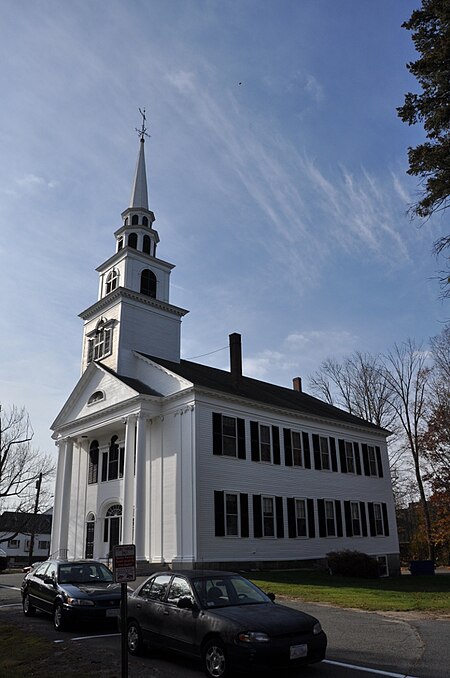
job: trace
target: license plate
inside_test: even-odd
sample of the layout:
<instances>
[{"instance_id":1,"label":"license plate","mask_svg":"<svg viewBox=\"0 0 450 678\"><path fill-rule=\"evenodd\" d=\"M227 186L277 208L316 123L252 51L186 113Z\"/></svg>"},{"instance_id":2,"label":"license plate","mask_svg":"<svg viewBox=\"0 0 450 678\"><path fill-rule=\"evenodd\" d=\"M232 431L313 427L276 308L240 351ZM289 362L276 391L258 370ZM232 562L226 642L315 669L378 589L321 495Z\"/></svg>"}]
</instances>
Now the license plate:
<instances>
[{"instance_id":1,"label":"license plate","mask_svg":"<svg viewBox=\"0 0 450 678\"><path fill-rule=\"evenodd\" d=\"M119 616L119 608L114 608L112 609L107 609L106 612L106 617L115 617Z\"/></svg>"},{"instance_id":2,"label":"license plate","mask_svg":"<svg viewBox=\"0 0 450 678\"><path fill-rule=\"evenodd\" d=\"M290 646L290 659L295 659L305 657L307 656L308 649L307 644L299 644L301 645L296 645Z\"/></svg>"}]
</instances>

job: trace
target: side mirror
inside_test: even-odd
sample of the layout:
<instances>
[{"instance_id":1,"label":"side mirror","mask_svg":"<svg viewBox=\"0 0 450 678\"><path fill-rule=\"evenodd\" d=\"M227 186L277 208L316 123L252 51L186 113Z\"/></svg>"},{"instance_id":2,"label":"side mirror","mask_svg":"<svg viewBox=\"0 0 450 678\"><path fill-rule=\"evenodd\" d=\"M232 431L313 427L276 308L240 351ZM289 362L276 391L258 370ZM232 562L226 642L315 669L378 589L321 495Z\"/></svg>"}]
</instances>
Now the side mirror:
<instances>
[{"instance_id":1,"label":"side mirror","mask_svg":"<svg viewBox=\"0 0 450 678\"><path fill-rule=\"evenodd\" d=\"M189 597L188 596L184 596L179 599L177 603L177 607L181 609L193 609L195 608L195 604L193 600Z\"/></svg>"},{"instance_id":2,"label":"side mirror","mask_svg":"<svg viewBox=\"0 0 450 678\"><path fill-rule=\"evenodd\" d=\"M276 597L274 593L272 592L270 592L266 594L269 599L273 602L274 602Z\"/></svg>"}]
</instances>

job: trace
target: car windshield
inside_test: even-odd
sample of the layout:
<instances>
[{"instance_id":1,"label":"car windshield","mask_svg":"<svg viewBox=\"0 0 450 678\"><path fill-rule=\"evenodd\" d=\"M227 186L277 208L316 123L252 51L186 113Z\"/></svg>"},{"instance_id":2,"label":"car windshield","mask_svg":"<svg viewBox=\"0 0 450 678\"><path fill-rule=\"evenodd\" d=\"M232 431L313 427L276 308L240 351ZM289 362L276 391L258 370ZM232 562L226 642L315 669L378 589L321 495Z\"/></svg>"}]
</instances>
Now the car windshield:
<instances>
[{"instance_id":1,"label":"car windshield","mask_svg":"<svg viewBox=\"0 0 450 678\"><path fill-rule=\"evenodd\" d=\"M224 576L220 576L214 577L206 577L193 580L193 585L199 599L204 608L213 608L236 605L260 604L271 602L269 598L257 587L248 580L238 575Z\"/></svg>"},{"instance_id":2,"label":"car windshield","mask_svg":"<svg viewBox=\"0 0 450 678\"><path fill-rule=\"evenodd\" d=\"M113 582L113 576L111 572L107 567L100 563L69 563L59 566L58 579L60 583L76 583L89 584L103 582L109 583Z\"/></svg>"}]
</instances>

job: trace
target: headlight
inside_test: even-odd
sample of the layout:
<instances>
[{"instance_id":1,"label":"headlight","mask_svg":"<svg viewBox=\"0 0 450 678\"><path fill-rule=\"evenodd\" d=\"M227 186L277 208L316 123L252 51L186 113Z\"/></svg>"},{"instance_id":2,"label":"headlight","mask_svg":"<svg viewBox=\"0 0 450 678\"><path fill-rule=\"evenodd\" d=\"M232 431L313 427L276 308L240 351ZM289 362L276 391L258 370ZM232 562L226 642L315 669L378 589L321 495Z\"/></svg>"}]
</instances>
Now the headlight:
<instances>
[{"instance_id":1,"label":"headlight","mask_svg":"<svg viewBox=\"0 0 450 678\"><path fill-rule=\"evenodd\" d=\"M314 625L313 630L313 635L317 635L321 633L322 632L322 628L320 622L318 622Z\"/></svg>"},{"instance_id":2,"label":"headlight","mask_svg":"<svg viewBox=\"0 0 450 678\"><path fill-rule=\"evenodd\" d=\"M262 642L269 642L269 637L266 633L262 632L248 631L249 632L240 633L238 636L238 640L245 643Z\"/></svg>"},{"instance_id":3,"label":"headlight","mask_svg":"<svg viewBox=\"0 0 450 678\"><path fill-rule=\"evenodd\" d=\"M69 597L68 596L67 601L69 605L80 606L93 606L94 604L95 603L91 600L87 599L80 599Z\"/></svg>"}]
</instances>

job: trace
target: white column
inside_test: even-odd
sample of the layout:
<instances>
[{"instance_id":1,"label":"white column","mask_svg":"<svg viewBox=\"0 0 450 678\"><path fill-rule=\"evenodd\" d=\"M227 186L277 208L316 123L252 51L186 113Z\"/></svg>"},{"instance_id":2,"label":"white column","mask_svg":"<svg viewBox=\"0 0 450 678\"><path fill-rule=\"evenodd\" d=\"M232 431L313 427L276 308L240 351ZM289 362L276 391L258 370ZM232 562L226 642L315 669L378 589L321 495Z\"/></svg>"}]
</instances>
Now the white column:
<instances>
[{"instance_id":1,"label":"white column","mask_svg":"<svg viewBox=\"0 0 450 678\"><path fill-rule=\"evenodd\" d=\"M59 549L61 557L67 556L70 516L71 483L72 479L73 451L73 440L69 438L65 440L64 451L64 464L62 482L62 488L60 506L60 514L59 518L60 524L59 535L60 533L59 544Z\"/></svg>"},{"instance_id":2,"label":"white column","mask_svg":"<svg viewBox=\"0 0 450 678\"><path fill-rule=\"evenodd\" d=\"M125 457L123 487L123 504L122 527L122 544L128 544L133 543L133 518L134 496L134 467L136 432L136 415L130 415L126 421L125 444Z\"/></svg>"},{"instance_id":3,"label":"white column","mask_svg":"<svg viewBox=\"0 0 450 678\"><path fill-rule=\"evenodd\" d=\"M145 538L146 534L147 515L146 486L146 469L147 451L146 447L147 437L147 419L140 415L137 419L136 444L135 494L134 534L136 549L136 556L137 560L146 560L146 555L145 550L146 542Z\"/></svg>"},{"instance_id":4,"label":"white column","mask_svg":"<svg viewBox=\"0 0 450 678\"><path fill-rule=\"evenodd\" d=\"M58 448L57 468L56 475L54 495L51 540L50 554L55 554L59 551L60 533L61 502L62 492L62 487L64 467L64 455L65 449L61 440L55 443Z\"/></svg>"}]
</instances>

